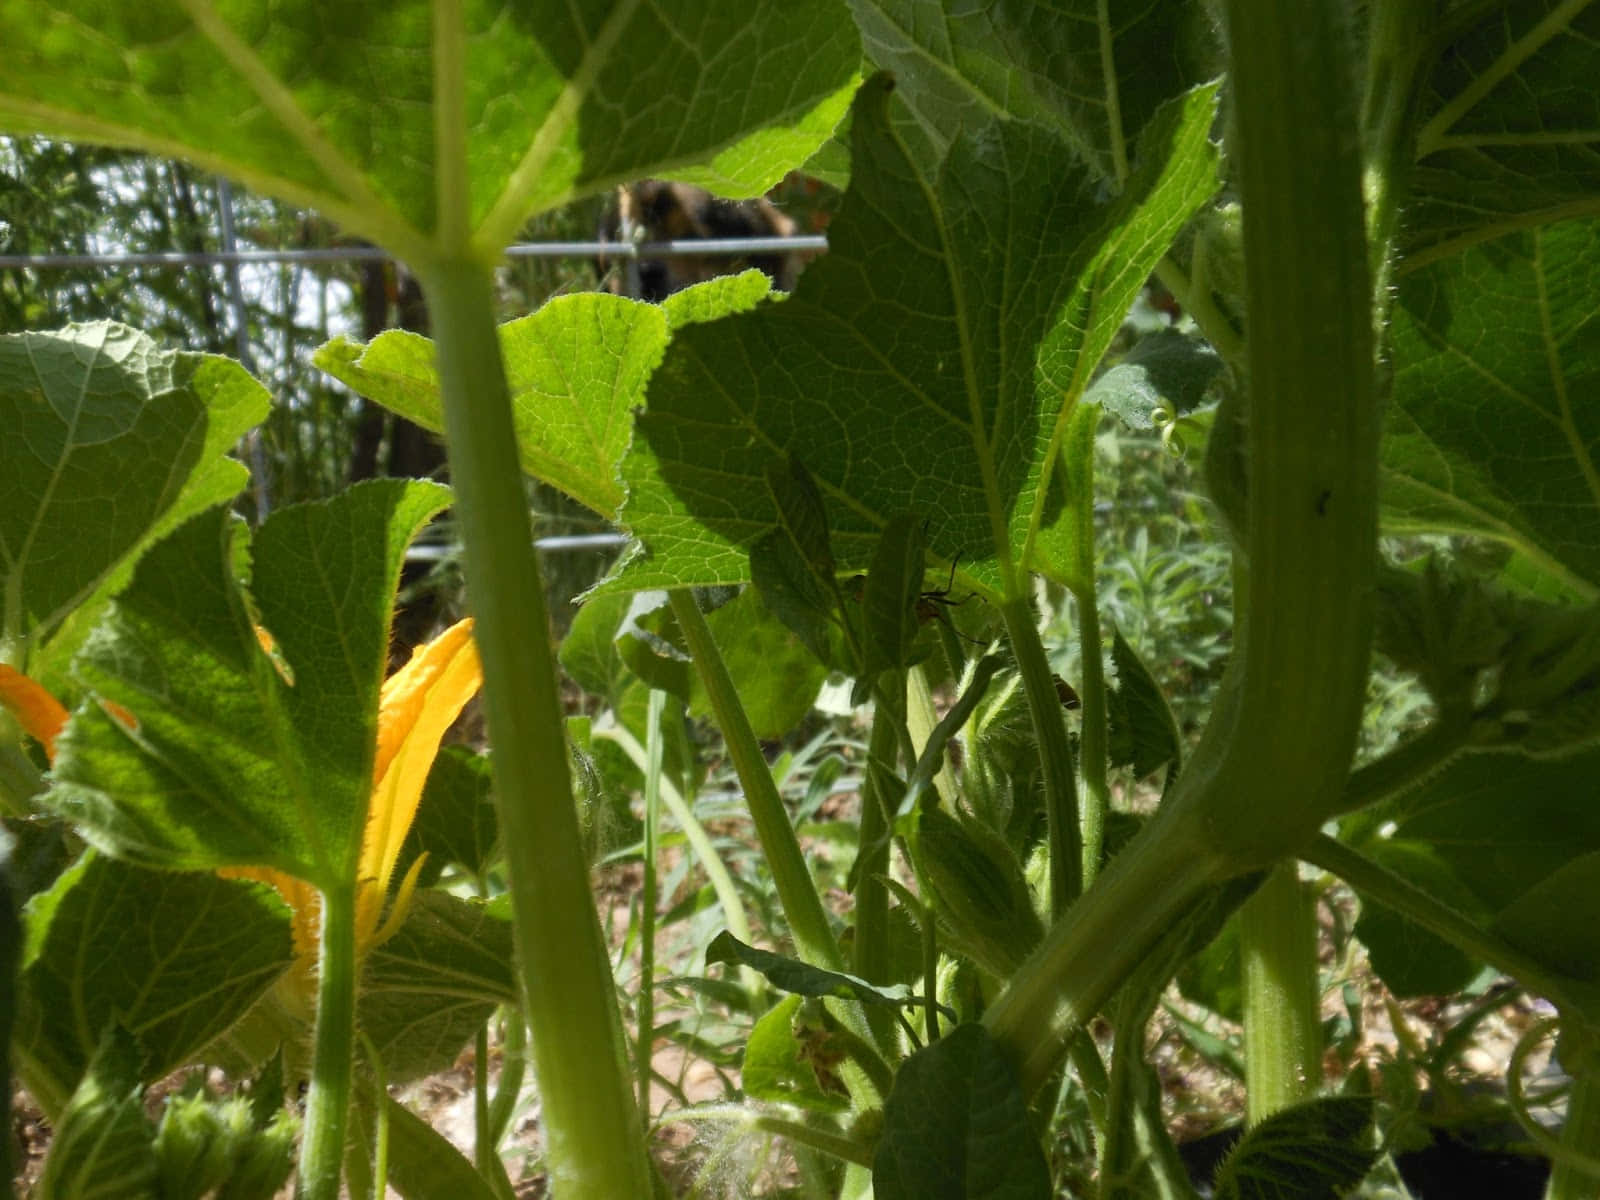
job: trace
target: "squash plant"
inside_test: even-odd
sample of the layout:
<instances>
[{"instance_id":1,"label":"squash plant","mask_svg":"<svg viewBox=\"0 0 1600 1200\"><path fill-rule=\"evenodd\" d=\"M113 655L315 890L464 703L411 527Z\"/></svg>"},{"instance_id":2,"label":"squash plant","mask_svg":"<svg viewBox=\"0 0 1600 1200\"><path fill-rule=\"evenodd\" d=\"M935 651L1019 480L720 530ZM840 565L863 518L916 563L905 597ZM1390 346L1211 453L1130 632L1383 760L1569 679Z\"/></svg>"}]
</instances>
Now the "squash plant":
<instances>
[{"instance_id":1,"label":"squash plant","mask_svg":"<svg viewBox=\"0 0 1600 1200\"><path fill-rule=\"evenodd\" d=\"M446 433L478 654L456 633L385 684L387 626L404 545L448 499L436 485L382 482L239 529L225 510L242 472L222 455L268 401L235 363L169 351L114 325L9 336L0 345L0 696L11 715L0 783L19 838L8 880L28 900L11 1003L15 1069L57 1125L46 1194L269 1195L288 1168L284 1093L308 1082L298 1148L298 1194L505 1195L493 1145L514 1094L484 1107L475 1165L384 1095L384 1083L436 1069L502 1005L526 1017L556 1193L634 1198L664 1186L650 1166L610 965L593 905L522 472L550 481L632 533L638 549L589 601L562 658L616 701L615 740L643 764L651 845L658 801L684 821L732 929L710 945L762 1009L748 1040L739 1120L835 1158L844 1195L1050 1195L1053 1169L1038 1131L1058 1094L1080 1095L1092 1117L1100 1196L1191 1195L1163 1128L1142 1034L1164 984L1239 911L1253 1132L1217 1185L1319 1196L1359 1181L1371 1162L1369 1097L1318 1097L1313 931L1296 861L1343 877L1364 899L1373 961L1410 965L1396 944L1419 945L1446 984L1488 962L1555 1004L1569 1095L1550 1196L1591 1194L1600 1122L1593 770L1600 719L1600 476L1594 464L1596 173L1588 89L1600 18L1588 0L1426 0L961 7L920 0L755 6L210 3L5 0L0 125L179 154L323 213L407 261L427 290L436 332L324 346L318 362L364 395ZM1235 652L1200 743L1185 755L1133 649L1113 638L1109 683L1095 601L1092 441L1100 413L1167 421L1221 363L1206 471L1235 553ZM497 256L531 214L647 174L749 196L805 163L849 184L823 257L786 299L741 276L651 306L605 295L565 297L497 330L491 289ZM827 669L873 705L848 941L823 900L756 736ZM499 909L422 886L427 864L394 848L479 659L492 743L493 815L510 891ZM714 716L738 776L792 943L756 948L732 883L675 787L694 773L665 716L685 703ZM1436 715L1422 734L1351 770L1373 638L1429 689ZM482 876L487 765L447 755L428 776L444 852ZM1040 577L1070 590L1082 615L1082 735L1073 742L1033 609ZM177 1065L206 1059L255 1080L249 1107L195 1093L148 1128L139 1090ZM1499 548L1495 571L1381 564L1378 529L1466 534ZM1100 374L1132 301L1154 273L1194 323ZM1113 770L1172 775L1156 814L1139 824L1111 812ZM995 628L948 627L950 592L979 597ZM927 679L939 661L954 680L953 707L935 711ZM1116 1030L1109 1063L1083 1028L1103 1012ZM648 1086L649 1016L634 1071Z\"/></svg>"}]
</instances>

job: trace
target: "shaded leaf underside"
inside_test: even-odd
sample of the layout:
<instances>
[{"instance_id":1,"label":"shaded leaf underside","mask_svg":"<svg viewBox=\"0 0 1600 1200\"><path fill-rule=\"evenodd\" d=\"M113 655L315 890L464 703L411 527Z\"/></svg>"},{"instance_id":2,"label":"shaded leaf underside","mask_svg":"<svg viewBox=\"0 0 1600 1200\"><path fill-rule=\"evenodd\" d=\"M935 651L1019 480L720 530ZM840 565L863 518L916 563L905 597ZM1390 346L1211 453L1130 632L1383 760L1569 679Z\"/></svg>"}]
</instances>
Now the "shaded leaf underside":
<instances>
[{"instance_id":1,"label":"shaded leaf underside","mask_svg":"<svg viewBox=\"0 0 1600 1200\"><path fill-rule=\"evenodd\" d=\"M1600 412L1593 400L1600 377L1600 327L1593 282L1600 274L1600 222L1567 222L1486 243L1402 279L1392 327L1396 376L1381 462L1386 521L1396 528L1444 528L1485 535L1512 545L1571 588L1591 597L1600 593Z\"/></svg>"},{"instance_id":2,"label":"shaded leaf underside","mask_svg":"<svg viewBox=\"0 0 1600 1200\"><path fill-rule=\"evenodd\" d=\"M839 0L802 0L781 6L708 6L697 0L563 4L550 0L507 6L473 0L461 5L365 0L255 4L162 0L131 6L108 0L0 3L0 42L8 47L7 71L0 83L0 127L177 153L334 218L406 257L425 258L429 239L472 231L481 250L492 252L510 241L528 215L646 174L671 174L733 194L758 194L824 141L844 111L859 62L855 33ZM437 90L439 78L457 80L460 89Z\"/></svg>"}]
</instances>

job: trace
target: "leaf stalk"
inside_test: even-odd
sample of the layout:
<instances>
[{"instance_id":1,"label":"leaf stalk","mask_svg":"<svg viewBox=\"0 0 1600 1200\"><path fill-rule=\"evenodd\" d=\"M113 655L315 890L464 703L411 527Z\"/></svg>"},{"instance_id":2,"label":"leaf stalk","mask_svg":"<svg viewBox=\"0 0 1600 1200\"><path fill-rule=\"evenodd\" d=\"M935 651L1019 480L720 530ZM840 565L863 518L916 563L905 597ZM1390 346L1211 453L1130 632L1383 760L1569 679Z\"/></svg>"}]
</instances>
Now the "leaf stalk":
<instances>
[{"instance_id":1,"label":"leaf stalk","mask_svg":"<svg viewBox=\"0 0 1600 1200\"><path fill-rule=\"evenodd\" d=\"M572 794L564 729L546 613L493 308L492 272L488 266L462 259L416 264L434 315L445 426L483 672L500 825L511 887L515 942L546 1126L555 1193L627 1200L649 1194L651 1178L627 1066L626 1047L606 949L590 893L589 871Z\"/></svg>"}]
</instances>

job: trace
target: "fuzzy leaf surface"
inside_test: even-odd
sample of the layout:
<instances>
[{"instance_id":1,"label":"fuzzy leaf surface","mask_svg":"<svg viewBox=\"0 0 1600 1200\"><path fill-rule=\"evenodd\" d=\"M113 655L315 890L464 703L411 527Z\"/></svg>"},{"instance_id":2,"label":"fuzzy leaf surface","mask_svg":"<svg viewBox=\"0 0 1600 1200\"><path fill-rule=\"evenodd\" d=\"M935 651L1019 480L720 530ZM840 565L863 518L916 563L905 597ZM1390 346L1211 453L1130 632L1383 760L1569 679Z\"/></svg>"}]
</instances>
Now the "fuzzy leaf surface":
<instances>
[{"instance_id":1,"label":"fuzzy leaf surface","mask_svg":"<svg viewBox=\"0 0 1600 1200\"><path fill-rule=\"evenodd\" d=\"M49 332L0 335L0 493L0 639L44 638L108 581L125 581L130 559L152 540L201 508L232 498L247 482L244 467L225 456L240 436L266 415L270 397L236 362L216 356L163 351L147 336L122 325L101 322Z\"/></svg>"},{"instance_id":2,"label":"fuzzy leaf surface","mask_svg":"<svg viewBox=\"0 0 1600 1200\"><path fill-rule=\"evenodd\" d=\"M95 694L80 706L62 737L48 804L80 824L93 842L143 864L186 870L246 864L273 867L319 886L354 879L372 783L379 691L387 661L390 617L404 551L418 530L447 503L449 492L437 484L381 480L359 485L329 501L279 509L262 525L249 548L242 529L221 509L208 510L152 549L74 664L78 679ZM271 657L258 641L258 626L268 631L277 645ZM248 595L240 585L249 551L254 558ZM136 723L130 727L101 702L118 704Z\"/></svg>"},{"instance_id":3,"label":"fuzzy leaf surface","mask_svg":"<svg viewBox=\"0 0 1600 1200\"><path fill-rule=\"evenodd\" d=\"M1365 1176L1379 1155L1368 1143L1367 1132L1372 1120L1373 1102L1365 1096L1322 1097L1278 1112L1247 1132L1217 1174L1215 1191L1220 1200L1338 1200Z\"/></svg>"},{"instance_id":4,"label":"fuzzy leaf surface","mask_svg":"<svg viewBox=\"0 0 1600 1200\"><path fill-rule=\"evenodd\" d=\"M396 934L368 955L360 1000L359 1018L393 1081L412 1080L449 1067L497 1004L517 1004L518 990L512 971L511 923L489 915L483 906L436 891L418 892L412 910Z\"/></svg>"},{"instance_id":5,"label":"fuzzy leaf surface","mask_svg":"<svg viewBox=\"0 0 1600 1200\"><path fill-rule=\"evenodd\" d=\"M864 48L875 65L893 72L902 85L901 96L929 145L943 151L960 127L973 128L998 115L1054 127L1101 178L1118 179L1118 159L1163 102L1214 75L1208 20L1199 4L1143 1L1107 6L1085 0L952 6L943 0L851 0L851 10L862 32Z\"/></svg>"},{"instance_id":6,"label":"fuzzy leaf surface","mask_svg":"<svg viewBox=\"0 0 1600 1200\"><path fill-rule=\"evenodd\" d=\"M1494 3L1457 7L1475 17L1442 48L1423 88L1418 154L1402 236L1408 250L1424 259L1446 254L1516 229L1581 215L1600 215L1600 100L1592 83L1600 69L1600 9L1588 0L1504 0Z\"/></svg>"},{"instance_id":7,"label":"fuzzy leaf surface","mask_svg":"<svg viewBox=\"0 0 1600 1200\"><path fill-rule=\"evenodd\" d=\"M1409 874L1410 880L1445 903L1482 921L1496 934L1576 984L1571 993L1595 1001L1591 1016L1600 1015L1600 945L1593 933L1600 925L1600 894L1592 887L1594 867L1600 862L1600 810L1593 802L1595 775L1600 769L1600 750L1593 749L1559 758L1535 758L1511 751L1467 754L1380 811L1394 826L1390 840L1427 853L1429 871Z\"/></svg>"},{"instance_id":8,"label":"fuzzy leaf surface","mask_svg":"<svg viewBox=\"0 0 1600 1200\"><path fill-rule=\"evenodd\" d=\"M1600 591L1600 409L1592 401L1600 370L1600 221L1571 221L1500 239L1402 278L1393 317L1394 391L1381 453L1385 520L1393 529L1444 529L1487 536L1508 544L1569 588L1593 599Z\"/></svg>"},{"instance_id":9,"label":"fuzzy leaf surface","mask_svg":"<svg viewBox=\"0 0 1600 1200\"><path fill-rule=\"evenodd\" d=\"M108 1026L92 1057L92 1063L59 1119L36 1194L54 1200L154 1200L161 1193L157 1161L152 1146L154 1131L144 1113L137 1041L121 1027Z\"/></svg>"},{"instance_id":10,"label":"fuzzy leaf surface","mask_svg":"<svg viewBox=\"0 0 1600 1200\"><path fill-rule=\"evenodd\" d=\"M885 1107L883 1132L873 1164L873 1185L879 1200L1044 1200L1052 1195L1049 1167L1029 1121L1026 1103L1009 1062L981 1024L963 1024L902 1063Z\"/></svg>"},{"instance_id":11,"label":"fuzzy leaf surface","mask_svg":"<svg viewBox=\"0 0 1600 1200\"><path fill-rule=\"evenodd\" d=\"M0 42L12 49L0 91L0 127L178 154L325 215L403 255L426 257L429 242L469 232L478 249L492 253L510 241L527 217L626 180L666 174L728 194L760 194L825 140L844 112L860 61L857 37L839 0L802 0L781 6L714 6L683 0L646 5L623 0L569 6L544 0L516 6L358 0L337 4L156 0L133 8L110 0L13 1L0 6Z\"/></svg>"},{"instance_id":12,"label":"fuzzy leaf surface","mask_svg":"<svg viewBox=\"0 0 1600 1200\"><path fill-rule=\"evenodd\" d=\"M888 519L907 512L928 518L930 550L948 562L961 553L964 579L994 595L1021 588L1020 565L1057 558L1063 507L1051 479L1065 423L1138 289L1181 225L1215 187L1211 90L1193 91L1162 110L1141 143L1143 166L1116 200L1097 202L1094 186L1065 143L1041 127L999 120L957 136L938 172L926 178L887 118L891 81L881 75L864 86L853 112L854 169L850 191L830 228L830 253L810 267L787 302L678 332L650 385L650 402L623 468L631 497L622 517L651 552L627 565L615 586L643 588L744 582L749 576L748 550L779 522L765 479L766 465L792 451L803 459L828 503L835 557L841 570L862 569Z\"/></svg>"},{"instance_id":13,"label":"fuzzy leaf surface","mask_svg":"<svg viewBox=\"0 0 1600 1200\"><path fill-rule=\"evenodd\" d=\"M140 1080L152 1081L185 1064L247 1011L293 960L287 908L269 888L205 873L147 871L91 852L28 905L15 1045L36 1072L68 1091L78 1083L112 1020L136 1037L141 1047Z\"/></svg>"}]
</instances>

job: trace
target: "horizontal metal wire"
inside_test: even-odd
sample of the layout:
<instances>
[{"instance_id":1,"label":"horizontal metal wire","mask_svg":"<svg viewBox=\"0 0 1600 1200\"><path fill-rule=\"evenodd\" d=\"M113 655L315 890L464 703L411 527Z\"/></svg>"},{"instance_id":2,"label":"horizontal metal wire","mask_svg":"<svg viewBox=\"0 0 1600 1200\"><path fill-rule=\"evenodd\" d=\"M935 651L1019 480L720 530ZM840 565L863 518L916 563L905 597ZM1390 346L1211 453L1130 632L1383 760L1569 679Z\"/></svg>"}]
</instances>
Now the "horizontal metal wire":
<instances>
[{"instance_id":1,"label":"horizontal metal wire","mask_svg":"<svg viewBox=\"0 0 1600 1200\"><path fill-rule=\"evenodd\" d=\"M626 535L614 532L580 535L558 535L539 538L534 541L535 549L545 553L559 553L583 550L614 549L626 545L629 540ZM408 549L405 556L408 561L433 562L459 556L463 548L459 543L416 543Z\"/></svg>"},{"instance_id":2,"label":"horizontal metal wire","mask_svg":"<svg viewBox=\"0 0 1600 1200\"><path fill-rule=\"evenodd\" d=\"M135 267L180 267L251 264L381 261L394 257L376 246L352 245L320 248L286 249L244 249L229 251L77 254L0 255L0 269L32 269L36 270ZM508 258L562 258L607 257L617 258L736 257L743 255L827 251L827 238L821 234L789 237L682 239L636 243L617 241L555 241L518 243L505 249Z\"/></svg>"}]
</instances>

